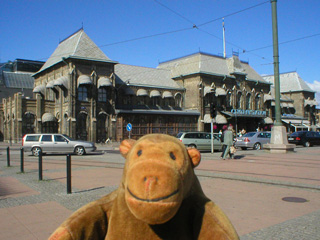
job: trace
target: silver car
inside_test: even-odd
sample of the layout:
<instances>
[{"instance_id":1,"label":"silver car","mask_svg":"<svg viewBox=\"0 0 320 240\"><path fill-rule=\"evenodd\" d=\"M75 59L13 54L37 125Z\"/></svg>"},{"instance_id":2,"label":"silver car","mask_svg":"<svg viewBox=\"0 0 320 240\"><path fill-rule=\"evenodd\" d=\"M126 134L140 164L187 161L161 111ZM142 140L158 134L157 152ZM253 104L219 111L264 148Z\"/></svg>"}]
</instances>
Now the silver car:
<instances>
[{"instance_id":1,"label":"silver car","mask_svg":"<svg viewBox=\"0 0 320 240\"><path fill-rule=\"evenodd\" d=\"M31 151L34 156L39 156L40 152L45 153L74 153L78 155L82 155L86 153L95 151L96 147L94 143L85 141L78 140L74 140L66 135L62 134L55 134L46 133L42 134L27 134L23 137L22 142L22 146L25 152Z\"/></svg>"},{"instance_id":2,"label":"silver car","mask_svg":"<svg viewBox=\"0 0 320 240\"><path fill-rule=\"evenodd\" d=\"M179 132L176 137L187 147L193 147L198 149L199 150L203 150L210 151L211 149L211 133L203 132ZM214 134L213 137L213 142L214 150L218 150L221 151L222 147L222 143L218 134Z\"/></svg>"},{"instance_id":3,"label":"silver car","mask_svg":"<svg viewBox=\"0 0 320 240\"><path fill-rule=\"evenodd\" d=\"M236 140L235 145L237 148L239 147L244 150L245 150L248 148L253 148L254 150L258 150L262 149L263 144L271 143L270 142L271 136L271 132L249 132L247 133L241 137L237 137Z\"/></svg>"}]
</instances>

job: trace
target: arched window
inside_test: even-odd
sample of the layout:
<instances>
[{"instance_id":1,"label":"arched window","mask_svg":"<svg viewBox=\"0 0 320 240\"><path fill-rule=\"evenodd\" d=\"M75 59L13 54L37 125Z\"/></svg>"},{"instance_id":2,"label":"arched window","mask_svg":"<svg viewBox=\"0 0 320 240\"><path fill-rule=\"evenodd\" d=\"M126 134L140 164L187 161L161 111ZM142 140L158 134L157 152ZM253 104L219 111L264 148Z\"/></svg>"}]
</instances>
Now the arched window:
<instances>
[{"instance_id":1,"label":"arched window","mask_svg":"<svg viewBox=\"0 0 320 240\"><path fill-rule=\"evenodd\" d=\"M30 112L27 112L23 115L22 120L22 135L23 135L31 133L35 133L34 128L36 127L34 126L35 120L35 116L34 114Z\"/></svg>"},{"instance_id":2,"label":"arched window","mask_svg":"<svg viewBox=\"0 0 320 240\"><path fill-rule=\"evenodd\" d=\"M248 109L246 110L251 109L251 94L249 93L247 93L246 98L246 109Z\"/></svg>"},{"instance_id":3,"label":"arched window","mask_svg":"<svg viewBox=\"0 0 320 240\"><path fill-rule=\"evenodd\" d=\"M81 84L78 88L78 100L81 101L88 101L88 90L86 86L82 85Z\"/></svg>"},{"instance_id":4,"label":"arched window","mask_svg":"<svg viewBox=\"0 0 320 240\"><path fill-rule=\"evenodd\" d=\"M182 95L179 93L178 92L175 96L175 106L178 107L182 107Z\"/></svg>"},{"instance_id":5,"label":"arched window","mask_svg":"<svg viewBox=\"0 0 320 240\"><path fill-rule=\"evenodd\" d=\"M255 98L255 110L260 110L261 106L260 108L261 98L260 94L257 94Z\"/></svg>"},{"instance_id":6,"label":"arched window","mask_svg":"<svg viewBox=\"0 0 320 240\"><path fill-rule=\"evenodd\" d=\"M242 92L239 91L237 94L236 105L236 109L241 109L241 104L242 96Z\"/></svg>"},{"instance_id":7,"label":"arched window","mask_svg":"<svg viewBox=\"0 0 320 240\"><path fill-rule=\"evenodd\" d=\"M87 140L87 113L83 112L80 112L78 115L76 125L76 135L77 139L86 140Z\"/></svg>"},{"instance_id":8,"label":"arched window","mask_svg":"<svg viewBox=\"0 0 320 240\"><path fill-rule=\"evenodd\" d=\"M98 115L97 122L97 142L100 142L104 143L107 139L108 138L107 133L107 128L106 124L107 116L105 113L102 113Z\"/></svg>"}]
</instances>

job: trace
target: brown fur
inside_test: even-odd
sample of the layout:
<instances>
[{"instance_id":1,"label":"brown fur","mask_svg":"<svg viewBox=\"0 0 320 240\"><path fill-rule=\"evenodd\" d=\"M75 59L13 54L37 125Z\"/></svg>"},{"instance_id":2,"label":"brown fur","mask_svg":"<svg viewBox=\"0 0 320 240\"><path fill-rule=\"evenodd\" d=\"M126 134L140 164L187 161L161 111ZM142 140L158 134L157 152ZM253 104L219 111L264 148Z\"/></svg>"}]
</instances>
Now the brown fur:
<instances>
[{"instance_id":1,"label":"brown fur","mask_svg":"<svg viewBox=\"0 0 320 240\"><path fill-rule=\"evenodd\" d=\"M126 159L122 180L118 189L106 196L79 209L70 217L51 235L50 240L59 239L65 240L98 239L117 239L205 239L215 239L219 240L238 239L238 236L232 225L221 209L205 196L193 169L200 163L200 152L195 149L187 149L175 138L167 135L157 134L149 134L136 141L132 140L124 140L120 146L120 152Z\"/></svg>"}]
</instances>

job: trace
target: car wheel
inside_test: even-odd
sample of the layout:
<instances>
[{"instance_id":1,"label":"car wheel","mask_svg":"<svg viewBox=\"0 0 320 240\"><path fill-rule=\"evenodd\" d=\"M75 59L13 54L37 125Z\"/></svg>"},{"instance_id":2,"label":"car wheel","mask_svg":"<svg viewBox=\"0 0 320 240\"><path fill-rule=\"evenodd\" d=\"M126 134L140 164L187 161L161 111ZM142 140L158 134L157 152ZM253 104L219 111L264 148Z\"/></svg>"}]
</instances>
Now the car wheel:
<instances>
[{"instance_id":1,"label":"car wheel","mask_svg":"<svg viewBox=\"0 0 320 240\"><path fill-rule=\"evenodd\" d=\"M261 148L261 144L259 143L255 143L253 147L254 150L260 150Z\"/></svg>"},{"instance_id":2,"label":"car wheel","mask_svg":"<svg viewBox=\"0 0 320 240\"><path fill-rule=\"evenodd\" d=\"M247 147L241 147L242 150L247 150Z\"/></svg>"},{"instance_id":3,"label":"car wheel","mask_svg":"<svg viewBox=\"0 0 320 240\"><path fill-rule=\"evenodd\" d=\"M75 153L78 155L84 155L85 153L85 149L81 146L79 146L75 148Z\"/></svg>"},{"instance_id":4,"label":"car wheel","mask_svg":"<svg viewBox=\"0 0 320 240\"><path fill-rule=\"evenodd\" d=\"M305 147L310 147L311 146L310 142L306 141L304 144Z\"/></svg>"},{"instance_id":5,"label":"car wheel","mask_svg":"<svg viewBox=\"0 0 320 240\"><path fill-rule=\"evenodd\" d=\"M193 148L197 148L196 145L192 144L191 144L189 145L188 146L188 147Z\"/></svg>"},{"instance_id":6,"label":"car wheel","mask_svg":"<svg viewBox=\"0 0 320 240\"><path fill-rule=\"evenodd\" d=\"M36 147L32 148L32 155L35 156L39 156L41 151L41 148L39 147Z\"/></svg>"}]
</instances>

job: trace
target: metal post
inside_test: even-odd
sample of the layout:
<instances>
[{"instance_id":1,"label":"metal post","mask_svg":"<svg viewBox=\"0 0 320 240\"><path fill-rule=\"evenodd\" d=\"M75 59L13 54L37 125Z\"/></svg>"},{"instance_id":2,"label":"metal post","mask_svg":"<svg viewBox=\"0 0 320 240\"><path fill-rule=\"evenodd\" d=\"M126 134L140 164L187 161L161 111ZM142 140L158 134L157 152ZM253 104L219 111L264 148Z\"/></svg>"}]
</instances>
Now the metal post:
<instances>
[{"instance_id":1,"label":"metal post","mask_svg":"<svg viewBox=\"0 0 320 240\"><path fill-rule=\"evenodd\" d=\"M39 151L38 161L39 171L39 180L43 180L42 169L42 151Z\"/></svg>"},{"instance_id":2,"label":"metal post","mask_svg":"<svg viewBox=\"0 0 320 240\"><path fill-rule=\"evenodd\" d=\"M24 151L22 147L20 150L20 172L23 173L24 171Z\"/></svg>"},{"instance_id":3,"label":"metal post","mask_svg":"<svg viewBox=\"0 0 320 240\"><path fill-rule=\"evenodd\" d=\"M272 25L273 39L273 43L274 73L274 77L275 97L275 119L276 121L274 125L277 126L282 126L281 119L280 98L280 86L279 65L279 60L278 39L278 35L277 14L277 0L271 0L272 10Z\"/></svg>"},{"instance_id":4,"label":"metal post","mask_svg":"<svg viewBox=\"0 0 320 240\"><path fill-rule=\"evenodd\" d=\"M71 194L72 193L71 184L71 156L69 153L66 158L67 162L66 172L67 174L67 194Z\"/></svg>"},{"instance_id":5,"label":"metal post","mask_svg":"<svg viewBox=\"0 0 320 240\"><path fill-rule=\"evenodd\" d=\"M10 147L7 147L7 167L10 167Z\"/></svg>"},{"instance_id":6,"label":"metal post","mask_svg":"<svg viewBox=\"0 0 320 240\"><path fill-rule=\"evenodd\" d=\"M214 142L213 129L213 117L211 120L211 152L213 155L214 151L214 147L213 140Z\"/></svg>"}]
</instances>

